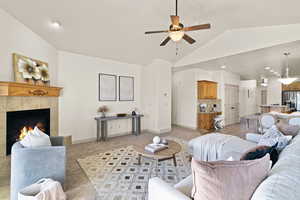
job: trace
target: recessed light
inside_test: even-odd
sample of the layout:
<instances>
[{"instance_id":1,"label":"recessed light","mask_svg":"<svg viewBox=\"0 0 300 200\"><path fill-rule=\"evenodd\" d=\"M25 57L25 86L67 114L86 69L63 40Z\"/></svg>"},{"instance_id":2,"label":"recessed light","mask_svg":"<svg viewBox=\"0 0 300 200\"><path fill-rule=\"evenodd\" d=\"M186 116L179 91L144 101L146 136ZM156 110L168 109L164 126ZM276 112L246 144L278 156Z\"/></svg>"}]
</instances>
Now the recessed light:
<instances>
[{"instance_id":1,"label":"recessed light","mask_svg":"<svg viewBox=\"0 0 300 200\"><path fill-rule=\"evenodd\" d=\"M269 67L265 67L266 70L269 70L271 68Z\"/></svg>"},{"instance_id":2,"label":"recessed light","mask_svg":"<svg viewBox=\"0 0 300 200\"><path fill-rule=\"evenodd\" d=\"M52 21L51 24L52 27L56 29L60 29L62 26L62 24L58 21Z\"/></svg>"},{"instance_id":3,"label":"recessed light","mask_svg":"<svg viewBox=\"0 0 300 200\"><path fill-rule=\"evenodd\" d=\"M226 65L224 65L220 67L223 69L226 69Z\"/></svg>"},{"instance_id":4,"label":"recessed light","mask_svg":"<svg viewBox=\"0 0 300 200\"><path fill-rule=\"evenodd\" d=\"M271 68L270 72L274 73L274 70L272 69Z\"/></svg>"}]
</instances>

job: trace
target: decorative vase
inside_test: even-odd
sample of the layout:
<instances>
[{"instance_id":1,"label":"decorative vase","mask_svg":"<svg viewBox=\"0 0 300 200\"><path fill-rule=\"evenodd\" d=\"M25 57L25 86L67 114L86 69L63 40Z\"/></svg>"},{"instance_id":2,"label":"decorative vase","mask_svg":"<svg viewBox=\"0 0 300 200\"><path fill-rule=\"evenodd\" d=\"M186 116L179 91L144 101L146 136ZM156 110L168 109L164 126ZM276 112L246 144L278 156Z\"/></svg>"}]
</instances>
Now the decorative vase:
<instances>
[{"instance_id":1,"label":"decorative vase","mask_svg":"<svg viewBox=\"0 0 300 200\"><path fill-rule=\"evenodd\" d=\"M100 113L103 115L100 117L104 118L106 117L106 116L105 112Z\"/></svg>"},{"instance_id":2,"label":"decorative vase","mask_svg":"<svg viewBox=\"0 0 300 200\"><path fill-rule=\"evenodd\" d=\"M155 144L159 144L161 140L159 136L155 136L153 139L153 143Z\"/></svg>"}]
</instances>

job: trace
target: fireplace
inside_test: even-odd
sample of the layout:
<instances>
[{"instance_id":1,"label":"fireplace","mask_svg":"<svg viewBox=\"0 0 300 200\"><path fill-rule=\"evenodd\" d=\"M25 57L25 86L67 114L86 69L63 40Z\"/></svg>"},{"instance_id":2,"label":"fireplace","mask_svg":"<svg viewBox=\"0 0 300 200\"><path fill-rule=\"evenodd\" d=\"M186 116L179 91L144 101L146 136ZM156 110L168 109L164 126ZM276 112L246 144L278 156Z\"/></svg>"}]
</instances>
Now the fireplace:
<instances>
[{"instance_id":1,"label":"fireplace","mask_svg":"<svg viewBox=\"0 0 300 200\"><path fill-rule=\"evenodd\" d=\"M19 111L7 112L6 121L7 122L6 127L6 155L10 155L11 153L11 149L12 145L22 137L24 137L24 134L32 129L36 126L37 126L44 132L48 135L50 136L50 109L37 109L33 110L25 110Z\"/></svg>"}]
</instances>

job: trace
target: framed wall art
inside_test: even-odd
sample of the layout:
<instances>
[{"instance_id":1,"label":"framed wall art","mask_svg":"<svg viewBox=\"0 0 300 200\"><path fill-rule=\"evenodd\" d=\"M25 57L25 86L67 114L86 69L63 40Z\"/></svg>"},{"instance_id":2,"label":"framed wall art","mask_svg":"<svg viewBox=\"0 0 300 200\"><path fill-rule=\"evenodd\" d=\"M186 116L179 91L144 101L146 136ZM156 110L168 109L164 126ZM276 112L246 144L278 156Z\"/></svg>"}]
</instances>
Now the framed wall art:
<instances>
[{"instance_id":1,"label":"framed wall art","mask_svg":"<svg viewBox=\"0 0 300 200\"><path fill-rule=\"evenodd\" d=\"M115 75L100 73L99 74L99 101L116 101L117 99L117 76Z\"/></svg>"},{"instance_id":2,"label":"framed wall art","mask_svg":"<svg viewBox=\"0 0 300 200\"><path fill-rule=\"evenodd\" d=\"M48 63L38 60L24 56L14 53L13 56L13 63L15 82L34 84L39 85L50 85L50 74L48 66Z\"/></svg>"},{"instance_id":3,"label":"framed wall art","mask_svg":"<svg viewBox=\"0 0 300 200\"><path fill-rule=\"evenodd\" d=\"M134 101L134 77L126 76L119 76L119 101Z\"/></svg>"}]
</instances>

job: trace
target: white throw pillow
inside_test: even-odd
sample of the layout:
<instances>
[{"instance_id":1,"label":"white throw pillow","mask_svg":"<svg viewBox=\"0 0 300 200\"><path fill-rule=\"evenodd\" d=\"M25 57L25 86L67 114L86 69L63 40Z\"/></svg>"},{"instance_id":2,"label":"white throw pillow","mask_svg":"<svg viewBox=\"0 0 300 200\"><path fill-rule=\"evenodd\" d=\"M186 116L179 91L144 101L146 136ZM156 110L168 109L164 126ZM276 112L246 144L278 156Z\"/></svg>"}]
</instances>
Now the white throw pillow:
<instances>
[{"instance_id":1,"label":"white throw pillow","mask_svg":"<svg viewBox=\"0 0 300 200\"><path fill-rule=\"evenodd\" d=\"M261 138L259 141L258 145L261 146L274 146L277 142L278 144L276 149L279 151L283 150L289 143L292 138L291 136L284 136L284 134L280 132L276 126L276 124L266 131L266 132Z\"/></svg>"},{"instance_id":2,"label":"white throw pillow","mask_svg":"<svg viewBox=\"0 0 300 200\"><path fill-rule=\"evenodd\" d=\"M19 142L25 147L36 147L47 146L51 146L51 142L49 136L36 127L35 126L34 130L30 131L24 138L24 139Z\"/></svg>"},{"instance_id":3,"label":"white throw pillow","mask_svg":"<svg viewBox=\"0 0 300 200\"><path fill-rule=\"evenodd\" d=\"M276 125L274 125L266 131L262 136L261 139L273 138L278 137L284 136L283 133L281 133L278 129Z\"/></svg>"}]
</instances>

